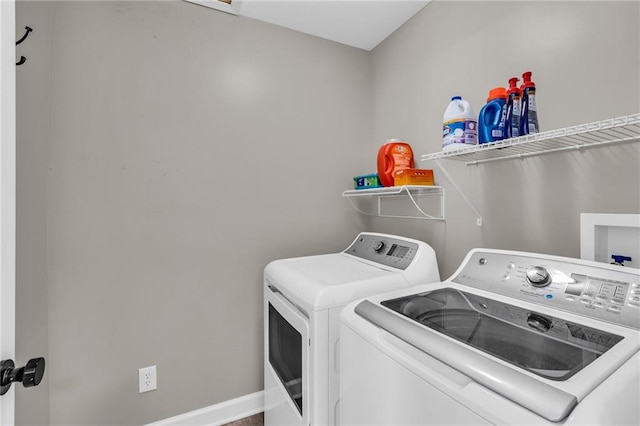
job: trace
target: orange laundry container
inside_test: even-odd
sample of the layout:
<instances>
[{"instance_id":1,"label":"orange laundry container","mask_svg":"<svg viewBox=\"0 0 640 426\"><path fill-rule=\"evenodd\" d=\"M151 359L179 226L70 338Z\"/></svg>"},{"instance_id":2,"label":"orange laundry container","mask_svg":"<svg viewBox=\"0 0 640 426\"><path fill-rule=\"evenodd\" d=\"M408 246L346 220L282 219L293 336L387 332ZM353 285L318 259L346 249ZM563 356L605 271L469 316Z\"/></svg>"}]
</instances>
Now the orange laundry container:
<instances>
[{"instance_id":1,"label":"orange laundry container","mask_svg":"<svg viewBox=\"0 0 640 426\"><path fill-rule=\"evenodd\" d=\"M397 170L394 174L394 186L407 185L421 185L434 186L434 179L433 170L425 169L403 169Z\"/></svg>"},{"instance_id":2,"label":"orange laundry container","mask_svg":"<svg viewBox=\"0 0 640 426\"><path fill-rule=\"evenodd\" d=\"M414 168L414 161L412 148L408 143L392 139L380 147L377 158L377 164L379 179L384 187L394 186L394 174L397 170Z\"/></svg>"}]
</instances>

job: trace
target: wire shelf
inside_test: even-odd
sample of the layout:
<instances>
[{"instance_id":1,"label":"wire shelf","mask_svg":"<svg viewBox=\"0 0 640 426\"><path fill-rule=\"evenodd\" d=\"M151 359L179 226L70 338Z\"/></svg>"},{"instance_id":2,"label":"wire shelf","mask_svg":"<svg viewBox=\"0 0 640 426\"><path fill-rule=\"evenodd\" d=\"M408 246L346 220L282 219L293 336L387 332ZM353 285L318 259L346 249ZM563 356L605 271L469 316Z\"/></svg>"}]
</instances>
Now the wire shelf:
<instances>
[{"instance_id":1,"label":"wire shelf","mask_svg":"<svg viewBox=\"0 0 640 426\"><path fill-rule=\"evenodd\" d=\"M422 161L445 159L462 161L469 165L473 165L502 160L530 157L547 153L573 150L624 142L640 141L640 113L549 131L479 145L454 151L441 152L422 155Z\"/></svg>"}]
</instances>

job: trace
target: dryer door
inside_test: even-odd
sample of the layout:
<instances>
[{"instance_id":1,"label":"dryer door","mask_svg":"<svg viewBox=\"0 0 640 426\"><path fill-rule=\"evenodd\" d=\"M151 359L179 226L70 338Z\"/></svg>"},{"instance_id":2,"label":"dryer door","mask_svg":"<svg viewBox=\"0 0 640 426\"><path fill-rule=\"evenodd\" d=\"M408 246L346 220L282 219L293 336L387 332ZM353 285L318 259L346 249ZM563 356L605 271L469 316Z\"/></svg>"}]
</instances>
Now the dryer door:
<instances>
[{"instance_id":1,"label":"dryer door","mask_svg":"<svg viewBox=\"0 0 640 426\"><path fill-rule=\"evenodd\" d=\"M265 419L265 425L309 424L305 420L309 418L308 407L308 400L309 376L308 372L309 354L309 321L305 314L289 301L274 287L270 285L265 287Z\"/></svg>"}]
</instances>

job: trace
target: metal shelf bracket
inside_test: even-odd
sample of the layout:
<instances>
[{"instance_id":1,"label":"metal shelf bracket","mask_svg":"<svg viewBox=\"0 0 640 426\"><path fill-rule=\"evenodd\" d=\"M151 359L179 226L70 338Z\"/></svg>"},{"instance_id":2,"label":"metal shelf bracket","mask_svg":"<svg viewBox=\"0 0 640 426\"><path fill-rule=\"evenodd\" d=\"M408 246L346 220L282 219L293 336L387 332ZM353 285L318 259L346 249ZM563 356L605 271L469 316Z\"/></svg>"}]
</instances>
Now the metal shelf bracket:
<instances>
[{"instance_id":1,"label":"metal shelf bracket","mask_svg":"<svg viewBox=\"0 0 640 426\"><path fill-rule=\"evenodd\" d=\"M468 198L451 177L443 165L440 160L434 160L437 165L445 176L447 178L454 188L475 214L476 216L476 222L477 226L481 227L483 223L481 214L479 211Z\"/></svg>"},{"instance_id":2,"label":"metal shelf bracket","mask_svg":"<svg viewBox=\"0 0 640 426\"><path fill-rule=\"evenodd\" d=\"M360 213L367 215L374 216L392 218L404 218L438 220L444 220L445 216L444 188L437 186L426 186L405 185L400 186L355 190L348 190L343 192L343 197L348 198L353 207ZM408 198L412 206L419 214L393 214L384 212L383 201L386 200L398 199L401 198ZM439 198L439 213L435 214L427 213L421 206L417 198L421 197L435 197ZM362 209L356 200L359 199L371 199L376 198L375 209Z\"/></svg>"}]
</instances>

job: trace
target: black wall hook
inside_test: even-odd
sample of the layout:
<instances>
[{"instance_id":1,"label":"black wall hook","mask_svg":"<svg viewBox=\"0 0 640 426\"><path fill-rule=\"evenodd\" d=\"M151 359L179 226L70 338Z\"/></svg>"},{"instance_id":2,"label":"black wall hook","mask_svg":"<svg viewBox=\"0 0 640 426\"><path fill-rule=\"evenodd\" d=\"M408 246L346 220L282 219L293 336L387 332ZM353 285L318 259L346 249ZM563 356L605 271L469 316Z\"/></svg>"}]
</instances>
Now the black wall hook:
<instances>
[{"instance_id":1,"label":"black wall hook","mask_svg":"<svg viewBox=\"0 0 640 426\"><path fill-rule=\"evenodd\" d=\"M22 43L28 36L31 31L33 31L33 29L27 26L25 27L26 31L25 34L16 42L16 46ZM26 62L26 58L23 56L21 56L20 60L15 64L18 66L23 64Z\"/></svg>"},{"instance_id":2,"label":"black wall hook","mask_svg":"<svg viewBox=\"0 0 640 426\"><path fill-rule=\"evenodd\" d=\"M22 38L21 38L16 42L16 46L22 43L28 36L31 31L33 31L33 29L27 26L25 27L26 31Z\"/></svg>"}]
</instances>

